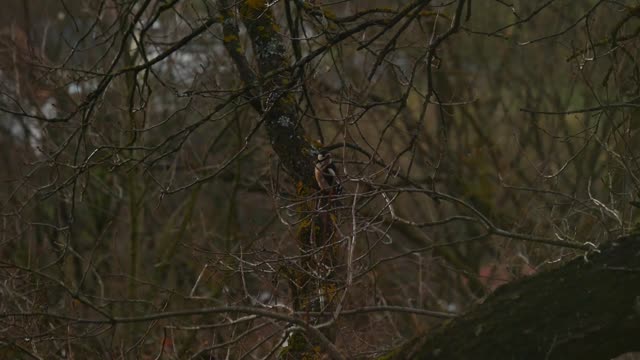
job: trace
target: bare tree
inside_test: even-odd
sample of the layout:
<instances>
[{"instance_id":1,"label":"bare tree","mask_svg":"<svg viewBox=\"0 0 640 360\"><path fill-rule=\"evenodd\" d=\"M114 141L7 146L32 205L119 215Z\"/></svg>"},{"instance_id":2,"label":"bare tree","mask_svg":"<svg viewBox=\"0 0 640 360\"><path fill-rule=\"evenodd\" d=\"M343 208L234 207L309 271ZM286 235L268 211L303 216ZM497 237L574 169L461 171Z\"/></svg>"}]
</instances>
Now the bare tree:
<instances>
[{"instance_id":1,"label":"bare tree","mask_svg":"<svg viewBox=\"0 0 640 360\"><path fill-rule=\"evenodd\" d=\"M596 306L613 306L606 298L633 300L636 295L613 293L611 275L630 288L637 279L637 264L614 244L634 250L640 192L636 117L640 93L640 72L637 66L640 7L633 1L456 1L148 0L8 0L0 14L0 143L3 147L0 248L0 358L335 358L418 357L449 346L445 339L498 319L514 334L519 323L495 315L504 308L519 309L503 299L564 277L583 284L585 258L594 261L594 293L603 294ZM585 337L570 344L598 359L636 351L625 338L601 351L593 351L593 339ZM549 326L531 326L542 339L556 339L569 323L582 330L580 320L539 318ZM545 357L560 358L564 348L557 342L533 341ZM490 348L509 338L480 334L477 341ZM594 326L610 330L621 318L602 316ZM614 257L625 276L601 267ZM475 348L452 343L459 359ZM572 286L557 309L571 309ZM548 298L525 299L522 306L538 306ZM628 305L620 316L638 317ZM453 319L454 326L437 328L444 319ZM530 323L537 317L511 316Z\"/></svg>"}]
</instances>

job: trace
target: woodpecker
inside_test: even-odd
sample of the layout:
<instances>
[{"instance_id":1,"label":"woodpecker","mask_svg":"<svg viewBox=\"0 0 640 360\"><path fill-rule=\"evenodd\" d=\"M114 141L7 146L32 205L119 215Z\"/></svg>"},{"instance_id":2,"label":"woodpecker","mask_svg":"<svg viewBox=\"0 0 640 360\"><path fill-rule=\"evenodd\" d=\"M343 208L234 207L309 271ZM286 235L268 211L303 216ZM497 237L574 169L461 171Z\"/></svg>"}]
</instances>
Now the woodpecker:
<instances>
[{"instance_id":1,"label":"woodpecker","mask_svg":"<svg viewBox=\"0 0 640 360\"><path fill-rule=\"evenodd\" d=\"M317 154L317 161L315 167L315 178L321 190L327 191L331 194L342 194L343 189L337 174L337 170L335 165L332 160L330 152L322 151Z\"/></svg>"}]
</instances>

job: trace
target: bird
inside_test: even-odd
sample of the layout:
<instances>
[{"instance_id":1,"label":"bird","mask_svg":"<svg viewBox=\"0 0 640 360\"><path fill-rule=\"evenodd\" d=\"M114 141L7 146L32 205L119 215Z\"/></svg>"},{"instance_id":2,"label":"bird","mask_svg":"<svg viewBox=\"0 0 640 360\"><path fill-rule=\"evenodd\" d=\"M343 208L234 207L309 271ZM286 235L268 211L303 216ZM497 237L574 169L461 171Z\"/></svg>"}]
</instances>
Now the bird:
<instances>
[{"instance_id":1,"label":"bird","mask_svg":"<svg viewBox=\"0 0 640 360\"><path fill-rule=\"evenodd\" d=\"M329 152L324 151L320 151L317 156L317 161L315 167L315 179L320 189L327 192L332 195L339 195L344 191L339 178L337 175L337 169L333 161Z\"/></svg>"}]
</instances>

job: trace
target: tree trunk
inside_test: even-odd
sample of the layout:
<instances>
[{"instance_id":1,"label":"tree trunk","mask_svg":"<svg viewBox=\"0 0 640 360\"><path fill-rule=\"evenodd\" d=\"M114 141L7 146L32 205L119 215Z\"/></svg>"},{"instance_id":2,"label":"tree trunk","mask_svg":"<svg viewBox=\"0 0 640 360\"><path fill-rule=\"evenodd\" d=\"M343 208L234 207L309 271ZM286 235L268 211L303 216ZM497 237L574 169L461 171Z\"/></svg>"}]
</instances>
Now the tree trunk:
<instances>
[{"instance_id":1,"label":"tree trunk","mask_svg":"<svg viewBox=\"0 0 640 360\"><path fill-rule=\"evenodd\" d=\"M282 269L289 277L294 310L302 312L323 312L331 316L335 305L336 286L335 282L336 246L332 214L320 211L322 202L318 200L318 187L315 181L314 170L318 150L307 138L299 118L293 88L295 84L294 75L290 67L290 59L271 6L263 0L237 2L237 8L252 44L258 71L251 68L241 45L239 31L230 2L222 1L220 10L225 46L249 91L249 102L260 115L266 129L272 147L284 169L294 181L299 203L297 210L299 217L295 239L302 255L297 265ZM288 339L288 347L278 355L282 359L321 358L320 354L301 332L297 332ZM335 328L325 327L321 330L330 341L335 340ZM312 323L322 322L323 317L307 320Z\"/></svg>"},{"instance_id":2,"label":"tree trunk","mask_svg":"<svg viewBox=\"0 0 640 360\"><path fill-rule=\"evenodd\" d=\"M501 287L482 303L463 316L442 324L439 328L423 337L415 339L390 357L397 359L415 358L420 359L609 359L628 352L640 351L640 236L636 235L618 239L603 246L600 251L575 259L563 266Z\"/></svg>"}]
</instances>

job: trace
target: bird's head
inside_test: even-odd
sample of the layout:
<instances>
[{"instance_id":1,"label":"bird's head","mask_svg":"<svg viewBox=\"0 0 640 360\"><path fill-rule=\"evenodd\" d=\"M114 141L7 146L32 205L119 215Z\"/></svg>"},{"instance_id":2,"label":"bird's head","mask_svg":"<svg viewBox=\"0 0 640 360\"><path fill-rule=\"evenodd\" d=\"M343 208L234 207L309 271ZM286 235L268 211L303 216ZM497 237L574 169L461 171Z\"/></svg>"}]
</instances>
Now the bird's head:
<instances>
[{"instance_id":1,"label":"bird's head","mask_svg":"<svg viewBox=\"0 0 640 360\"><path fill-rule=\"evenodd\" d=\"M320 151L317 158L316 165L319 166L324 167L329 165L334 161L332 160L331 159L331 153L326 151Z\"/></svg>"},{"instance_id":2,"label":"bird's head","mask_svg":"<svg viewBox=\"0 0 640 360\"><path fill-rule=\"evenodd\" d=\"M328 164L332 162L331 155L329 152L325 151L320 151L317 156L317 163L322 164Z\"/></svg>"}]
</instances>

